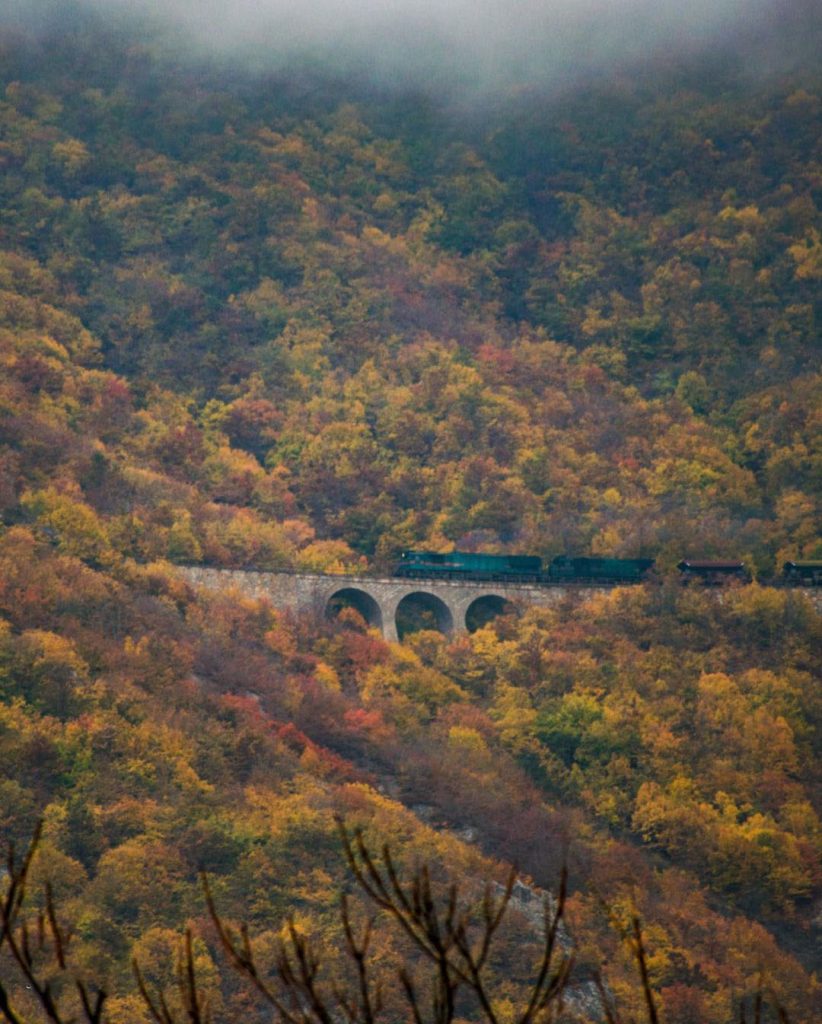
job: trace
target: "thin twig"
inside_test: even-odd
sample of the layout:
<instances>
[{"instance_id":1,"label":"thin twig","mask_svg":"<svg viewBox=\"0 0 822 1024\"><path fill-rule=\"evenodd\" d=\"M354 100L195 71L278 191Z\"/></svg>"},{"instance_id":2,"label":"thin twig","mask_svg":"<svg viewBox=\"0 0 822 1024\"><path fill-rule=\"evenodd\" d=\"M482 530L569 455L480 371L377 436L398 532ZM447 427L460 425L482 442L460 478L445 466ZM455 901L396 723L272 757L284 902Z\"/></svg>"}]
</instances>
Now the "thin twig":
<instances>
[{"instance_id":1,"label":"thin twig","mask_svg":"<svg viewBox=\"0 0 822 1024\"><path fill-rule=\"evenodd\" d=\"M658 1024L659 1018L650 984L640 922L638 917L633 917L632 924L635 947L635 953L639 970L650 1024Z\"/></svg>"}]
</instances>

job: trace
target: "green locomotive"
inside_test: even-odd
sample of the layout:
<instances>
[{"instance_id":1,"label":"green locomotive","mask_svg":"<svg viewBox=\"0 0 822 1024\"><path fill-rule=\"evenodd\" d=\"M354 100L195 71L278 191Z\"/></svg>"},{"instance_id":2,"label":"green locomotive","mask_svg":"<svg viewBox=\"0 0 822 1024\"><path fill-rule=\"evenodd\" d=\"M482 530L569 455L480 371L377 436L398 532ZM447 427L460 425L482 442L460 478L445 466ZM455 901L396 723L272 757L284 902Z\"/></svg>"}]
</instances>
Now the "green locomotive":
<instances>
[{"instance_id":1,"label":"green locomotive","mask_svg":"<svg viewBox=\"0 0 822 1024\"><path fill-rule=\"evenodd\" d=\"M785 562L783 566L783 579L786 585L805 586L822 586L822 561L803 561L791 560Z\"/></svg>"},{"instance_id":2,"label":"green locomotive","mask_svg":"<svg viewBox=\"0 0 822 1024\"><path fill-rule=\"evenodd\" d=\"M558 583L628 584L641 582L647 578L654 565L654 559L642 558L629 559L606 557L590 557L561 555L554 558L550 564L547 575L547 582Z\"/></svg>"},{"instance_id":3,"label":"green locomotive","mask_svg":"<svg viewBox=\"0 0 822 1024\"><path fill-rule=\"evenodd\" d=\"M420 551L403 551L399 563L395 568L394 575L407 578L434 578L524 582L540 582L543 561L539 557L519 555L501 555L470 553L455 551L447 553Z\"/></svg>"}]
</instances>

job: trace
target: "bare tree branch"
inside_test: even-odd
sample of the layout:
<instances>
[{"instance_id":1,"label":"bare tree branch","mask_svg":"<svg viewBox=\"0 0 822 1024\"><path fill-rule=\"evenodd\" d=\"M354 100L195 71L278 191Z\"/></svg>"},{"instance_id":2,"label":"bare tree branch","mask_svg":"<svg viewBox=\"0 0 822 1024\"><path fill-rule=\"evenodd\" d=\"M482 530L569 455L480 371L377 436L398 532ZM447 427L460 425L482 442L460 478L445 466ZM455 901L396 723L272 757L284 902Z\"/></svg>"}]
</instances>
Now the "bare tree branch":
<instances>
[{"instance_id":1,"label":"bare tree branch","mask_svg":"<svg viewBox=\"0 0 822 1024\"><path fill-rule=\"evenodd\" d=\"M74 1018L67 1016L58 1005L52 981L41 977L36 965L36 954L46 949L46 919L49 926L57 967L62 971L67 970L66 951L67 938L58 924L52 889L48 882L45 887L46 914L37 914L36 938L32 937L30 924L23 914L31 865L42 836L42 822L37 826L22 861L18 864L13 844L9 845L7 857L7 889L0 903L0 949L5 944L29 989L39 1002L46 1019L54 1024L74 1024ZM101 989L93 994L86 986L76 983L84 1015L88 1024L99 1024L106 995ZM10 1024L16 1024L21 1019L11 1005L8 990L0 985L0 1011Z\"/></svg>"},{"instance_id":2,"label":"bare tree branch","mask_svg":"<svg viewBox=\"0 0 822 1024\"><path fill-rule=\"evenodd\" d=\"M649 1024L658 1024L659 1020L658 1014L650 983L647 967L647 963L639 918L635 916L632 920L633 937L635 945L634 949L646 1004Z\"/></svg>"}]
</instances>

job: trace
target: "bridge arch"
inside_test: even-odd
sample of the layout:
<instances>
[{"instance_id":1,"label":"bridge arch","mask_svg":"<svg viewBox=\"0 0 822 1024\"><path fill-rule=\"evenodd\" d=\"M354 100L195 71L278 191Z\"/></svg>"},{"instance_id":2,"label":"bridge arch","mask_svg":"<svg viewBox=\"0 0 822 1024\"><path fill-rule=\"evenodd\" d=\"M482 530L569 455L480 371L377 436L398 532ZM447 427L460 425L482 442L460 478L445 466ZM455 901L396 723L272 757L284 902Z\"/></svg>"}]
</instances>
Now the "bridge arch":
<instances>
[{"instance_id":1,"label":"bridge arch","mask_svg":"<svg viewBox=\"0 0 822 1024\"><path fill-rule=\"evenodd\" d=\"M446 635L453 633L455 628L455 620L452 611L443 599L427 591L415 590L404 595L397 604L394 616L394 623L397 635L401 639L408 633L420 628L433 628Z\"/></svg>"},{"instance_id":2,"label":"bridge arch","mask_svg":"<svg viewBox=\"0 0 822 1024\"><path fill-rule=\"evenodd\" d=\"M325 618L336 618L344 607L350 607L356 610L370 627L383 631L383 615L379 604L375 598L364 590L357 587L348 586L335 590L327 599L325 607Z\"/></svg>"},{"instance_id":3,"label":"bridge arch","mask_svg":"<svg viewBox=\"0 0 822 1024\"><path fill-rule=\"evenodd\" d=\"M465 610L464 619L464 625L468 632L474 632L484 626L497 617L514 611L514 604L504 596L494 593L488 593L473 599Z\"/></svg>"}]
</instances>

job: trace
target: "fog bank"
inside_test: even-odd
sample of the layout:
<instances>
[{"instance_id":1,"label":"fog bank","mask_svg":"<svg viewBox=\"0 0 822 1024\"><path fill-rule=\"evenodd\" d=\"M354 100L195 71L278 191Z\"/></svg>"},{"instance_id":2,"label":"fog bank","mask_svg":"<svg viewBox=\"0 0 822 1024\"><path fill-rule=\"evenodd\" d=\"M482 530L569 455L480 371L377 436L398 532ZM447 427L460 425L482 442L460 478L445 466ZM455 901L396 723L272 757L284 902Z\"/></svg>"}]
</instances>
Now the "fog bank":
<instances>
[{"instance_id":1,"label":"fog bank","mask_svg":"<svg viewBox=\"0 0 822 1024\"><path fill-rule=\"evenodd\" d=\"M777 13L767 0L692 0L687 6L672 0L449 0L304 0L299 5L283 0L68 0L0 0L0 23L25 22L32 25L71 21L71 12L93 11L101 22L146 32L173 48L189 49L193 54L217 56L257 69L303 59L388 79L432 85L458 84L487 87L518 82L550 82L585 76L644 59L676 59L695 50L739 39ZM796 0L787 11L807 7L806 0ZM787 10L779 5L780 20Z\"/></svg>"}]
</instances>

